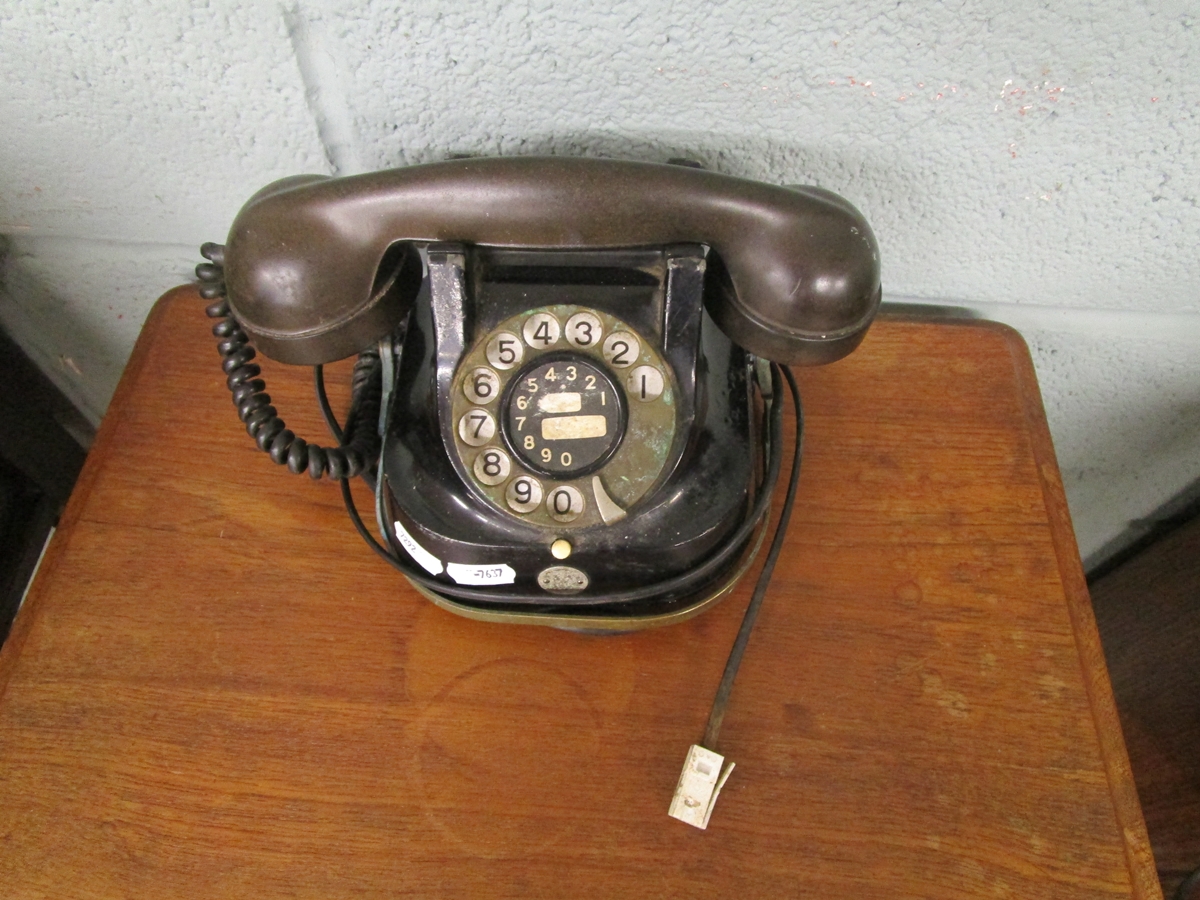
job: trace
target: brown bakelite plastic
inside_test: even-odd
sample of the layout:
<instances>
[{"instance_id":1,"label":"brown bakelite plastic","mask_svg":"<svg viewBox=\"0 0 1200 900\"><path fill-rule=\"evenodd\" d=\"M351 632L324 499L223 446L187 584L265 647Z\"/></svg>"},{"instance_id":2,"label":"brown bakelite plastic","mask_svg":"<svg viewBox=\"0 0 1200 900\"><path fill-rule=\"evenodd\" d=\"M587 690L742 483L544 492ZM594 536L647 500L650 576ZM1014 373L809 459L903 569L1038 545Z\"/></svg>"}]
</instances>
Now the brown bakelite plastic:
<instances>
[{"instance_id":1,"label":"brown bakelite plastic","mask_svg":"<svg viewBox=\"0 0 1200 900\"><path fill-rule=\"evenodd\" d=\"M702 243L712 250L706 305L716 322L735 342L758 355L781 363L820 364L842 357L858 344L877 310L881 296L878 246L865 218L843 198L819 188L774 186L684 166L579 158L482 158L450 161L342 178L299 176L276 182L253 196L236 218L224 252L229 303L256 346L269 356L288 363L317 364L348 356L386 336L406 314L412 293L396 286L414 282L379 269L386 252L399 242L461 242L502 247L613 248ZM416 256L388 254L412 267Z\"/></svg>"}]
</instances>

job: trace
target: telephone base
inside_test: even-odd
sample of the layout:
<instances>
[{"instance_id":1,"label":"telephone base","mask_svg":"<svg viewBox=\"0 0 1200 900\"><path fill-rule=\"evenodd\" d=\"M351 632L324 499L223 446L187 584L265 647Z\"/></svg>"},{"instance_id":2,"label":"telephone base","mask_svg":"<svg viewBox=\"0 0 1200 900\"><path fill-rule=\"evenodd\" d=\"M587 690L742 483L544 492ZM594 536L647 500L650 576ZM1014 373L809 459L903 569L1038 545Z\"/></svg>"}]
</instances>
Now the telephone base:
<instances>
[{"instance_id":1,"label":"telephone base","mask_svg":"<svg viewBox=\"0 0 1200 900\"><path fill-rule=\"evenodd\" d=\"M615 635L684 622L712 608L732 591L754 563L765 537L769 515L763 517L746 548L730 570L707 588L696 592L671 611L638 615L618 612L606 613L597 611L581 612L577 606L542 611L526 610L506 610L473 606L439 594L414 581L409 582L415 590L441 608L464 617L489 623L539 625L572 632L596 635Z\"/></svg>"}]
</instances>

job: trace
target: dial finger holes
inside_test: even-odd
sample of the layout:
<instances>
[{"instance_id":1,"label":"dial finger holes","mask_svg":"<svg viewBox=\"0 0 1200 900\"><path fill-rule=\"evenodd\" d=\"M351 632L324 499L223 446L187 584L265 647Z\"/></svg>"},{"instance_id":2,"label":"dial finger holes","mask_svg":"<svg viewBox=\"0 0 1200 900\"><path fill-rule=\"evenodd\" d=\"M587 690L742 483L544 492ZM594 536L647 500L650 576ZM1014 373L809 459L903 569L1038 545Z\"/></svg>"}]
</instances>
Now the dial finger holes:
<instances>
[{"instance_id":1,"label":"dial finger holes","mask_svg":"<svg viewBox=\"0 0 1200 900\"><path fill-rule=\"evenodd\" d=\"M628 332L620 331L610 335L603 341L603 356L613 367L624 368L636 362L640 354L640 344L636 336Z\"/></svg>"},{"instance_id":2,"label":"dial finger holes","mask_svg":"<svg viewBox=\"0 0 1200 900\"><path fill-rule=\"evenodd\" d=\"M565 523L570 522L579 517L584 509L584 498L580 491L569 485L563 485L553 489L546 497L546 507L548 512L556 521Z\"/></svg>"},{"instance_id":3,"label":"dial finger holes","mask_svg":"<svg viewBox=\"0 0 1200 900\"><path fill-rule=\"evenodd\" d=\"M658 398L664 390L664 379L662 374L656 367L643 365L637 367L630 372L626 379L626 386L629 396L641 402L649 402Z\"/></svg>"},{"instance_id":4,"label":"dial finger holes","mask_svg":"<svg viewBox=\"0 0 1200 900\"><path fill-rule=\"evenodd\" d=\"M471 342L448 384L450 408L454 466L471 485L475 494L498 514L542 527L574 529L616 520L653 485L663 466L674 436L673 374L654 338L606 310L573 303L557 302L539 306L513 307L511 314L463 336ZM619 488L620 504L600 494L589 480L597 471Z\"/></svg>"},{"instance_id":5,"label":"dial finger holes","mask_svg":"<svg viewBox=\"0 0 1200 900\"><path fill-rule=\"evenodd\" d=\"M475 459L473 469L476 478L485 485L493 486L501 483L508 478L511 471L511 461L508 454L496 448L488 448L478 454Z\"/></svg>"},{"instance_id":6,"label":"dial finger holes","mask_svg":"<svg viewBox=\"0 0 1200 900\"><path fill-rule=\"evenodd\" d=\"M486 349L486 356L489 362L498 369L507 370L511 369L522 361L524 354L524 347L517 335L503 331L494 335L488 343Z\"/></svg>"},{"instance_id":7,"label":"dial finger holes","mask_svg":"<svg viewBox=\"0 0 1200 900\"><path fill-rule=\"evenodd\" d=\"M580 312L570 317L566 324L565 331L568 342L575 347L585 348L597 345L603 337L603 327L599 318L594 314L587 312Z\"/></svg>"},{"instance_id":8,"label":"dial finger holes","mask_svg":"<svg viewBox=\"0 0 1200 900\"><path fill-rule=\"evenodd\" d=\"M505 499L510 509L518 513L525 514L533 511L541 504L543 497L543 489L541 483L536 479L529 476L522 476L515 479L510 483L505 492Z\"/></svg>"},{"instance_id":9,"label":"dial finger holes","mask_svg":"<svg viewBox=\"0 0 1200 900\"><path fill-rule=\"evenodd\" d=\"M489 367L477 367L469 372L463 382L463 392L470 402L481 405L487 404L495 400L500 392L500 379L497 373Z\"/></svg>"},{"instance_id":10,"label":"dial finger holes","mask_svg":"<svg viewBox=\"0 0 1200 900\"><path fill-rule=\"evenodd\" d=\"M525 322L522 332L526 344L537 350L545 350L557 343L561 335L561 327L557 318L550 313L538 312L530 316Z\"/></svg>"},{"instance_id":11,"label":"dial finger holes","mask_svg":"<svg viewBox=\"0 0 1200 900\"><path fill-rule=\"evenodd\" d=\"M481 446L489 442L496 435L496 421L490 413L483 409L470 409L460 419L458 425L459 437L467 444L471 446Z\"/></svg>"}]
</instances>

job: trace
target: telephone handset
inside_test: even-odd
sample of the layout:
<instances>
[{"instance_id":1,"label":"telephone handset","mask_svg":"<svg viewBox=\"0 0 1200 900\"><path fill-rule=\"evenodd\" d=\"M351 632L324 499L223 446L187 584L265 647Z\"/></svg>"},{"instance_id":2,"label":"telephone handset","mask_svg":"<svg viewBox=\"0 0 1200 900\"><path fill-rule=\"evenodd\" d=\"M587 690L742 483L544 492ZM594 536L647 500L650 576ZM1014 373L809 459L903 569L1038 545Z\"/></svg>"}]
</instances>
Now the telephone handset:
<instances>
[{"instance_id":1,"label":"telephone handset","mask_svg":"<svg viewBox=\"0 0 1200 900\"><path fill-rule=\"evenodd\" d=\"M823 189L775 187L689 167L593 159L505 158L459 160L343 178L303 176L277 181L251 198L235 219L226 245L201 248L210 261L197 269L215 326L238 412L260 447L294 472L343 479L362 473L374 482L382 553L434 602L472 617L613 630L659 624L695 614L730 588L756 551L780 460L780 364L823 364L845 356L859 344L880 302L878 247L866 221L847 201ZM256 349L282 362L316 365L360 353L345 432L327 415L340 446L325 449L295 436L282 422L252 361Z\"/></svg>"}]
</instances>

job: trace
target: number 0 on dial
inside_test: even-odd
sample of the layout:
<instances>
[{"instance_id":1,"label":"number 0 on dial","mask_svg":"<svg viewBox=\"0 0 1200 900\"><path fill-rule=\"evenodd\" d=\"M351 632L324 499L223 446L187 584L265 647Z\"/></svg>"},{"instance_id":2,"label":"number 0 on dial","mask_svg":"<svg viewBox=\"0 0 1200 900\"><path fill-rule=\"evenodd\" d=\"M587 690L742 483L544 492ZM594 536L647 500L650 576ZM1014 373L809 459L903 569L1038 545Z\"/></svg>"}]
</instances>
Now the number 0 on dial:
<instances>
[{"instance_id":1,"label":"number 0 on dial","mask_svg":"<svg viewBox=\"0 0 1200 900\"><path fill-rule=\"evenodd\" d=\"M553 519L565 523L572 521L580 516L584 509L584 499L581 493L575 488L569 485L563 485L553 489L547 496L546 501L547 510Z\"/></svg>"}]
</instances>

